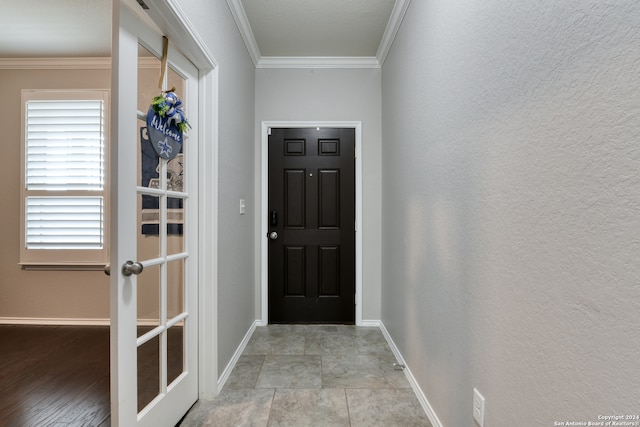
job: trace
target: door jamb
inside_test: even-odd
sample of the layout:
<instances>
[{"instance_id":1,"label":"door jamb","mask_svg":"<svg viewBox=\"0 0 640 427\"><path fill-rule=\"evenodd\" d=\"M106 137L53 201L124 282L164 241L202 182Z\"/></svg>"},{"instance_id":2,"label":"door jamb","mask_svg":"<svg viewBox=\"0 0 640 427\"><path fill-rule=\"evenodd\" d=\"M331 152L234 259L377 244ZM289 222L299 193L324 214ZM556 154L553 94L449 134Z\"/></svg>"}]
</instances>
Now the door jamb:
<instances>
[{"instance_id":1,"label":"door jamb","mask_svg":"<svg viewBox=\"0 0 640 427\"><path fill-rule=\"evenodd\" d=\"M262 121L261 126L261 194L260 225L260 252L261 316L259 326L266 326L268 322L268 241L267 237L268 227L268 139L270 128L309 128L318 127L351 128L355 129L355 153L356 157L355 172L355 212L356 220L355 229L356 233L355 276L355 315L356 325L362 325L362 267L363 263L362 256L362 157L361 153L362 141L362 121Z\"/></svg>"}]
</instances>

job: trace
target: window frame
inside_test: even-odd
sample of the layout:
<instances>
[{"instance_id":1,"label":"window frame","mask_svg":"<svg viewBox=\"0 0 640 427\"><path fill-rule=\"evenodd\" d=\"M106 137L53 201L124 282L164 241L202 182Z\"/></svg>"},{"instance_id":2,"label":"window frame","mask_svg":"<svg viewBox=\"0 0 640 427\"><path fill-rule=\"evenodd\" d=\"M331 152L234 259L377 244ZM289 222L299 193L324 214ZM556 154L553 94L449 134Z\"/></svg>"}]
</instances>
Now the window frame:
<instances>
[{"instance_id":1,"label":"window frame","mask_svg":"<svg viewBox=\"0 0 640 427\"><path fill-rule=\"evenodd\" d=\"M109 262L109 244L110 228L109 223L110 195L110 143L110 93L108 89L57 90L53 89L23 89L21 97L21 187L20 210L20 253L19 264L25 269L102 270ZM103 178L104 184L101 191L89 191L67 190L61 191L27 190L27 157L26 153L27 145L27 101L49 101L98 100L103 101L103 149L104 161ZM102 197L103 233L103 245L101 249L27 249L27 225L26 210L27 198L40 196L81 197Z\"/></svg>"}]
</instances>

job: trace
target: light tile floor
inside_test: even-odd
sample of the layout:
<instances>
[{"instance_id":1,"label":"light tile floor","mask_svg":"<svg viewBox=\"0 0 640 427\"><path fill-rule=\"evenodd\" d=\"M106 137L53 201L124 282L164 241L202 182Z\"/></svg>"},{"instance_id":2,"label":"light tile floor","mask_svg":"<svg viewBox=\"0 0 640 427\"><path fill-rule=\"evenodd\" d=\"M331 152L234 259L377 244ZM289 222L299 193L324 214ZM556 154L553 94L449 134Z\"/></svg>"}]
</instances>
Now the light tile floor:
<instances>
[{"instance_id":1,"label":"light tile floor","mask_svg":"<svg viewBox=\"0 0 640 427\"><path fill-rule=\"evenodd\" d=\"M402 371L394 369L396 360L380 330L374 327L311 325L270 325L256 329L220 395L214 400L197 402L180 425L184 427L214 426L219 427L257 426L308 427L373 427L378 426L391 427L432 426Z\"/></svg>"}]
</instances>

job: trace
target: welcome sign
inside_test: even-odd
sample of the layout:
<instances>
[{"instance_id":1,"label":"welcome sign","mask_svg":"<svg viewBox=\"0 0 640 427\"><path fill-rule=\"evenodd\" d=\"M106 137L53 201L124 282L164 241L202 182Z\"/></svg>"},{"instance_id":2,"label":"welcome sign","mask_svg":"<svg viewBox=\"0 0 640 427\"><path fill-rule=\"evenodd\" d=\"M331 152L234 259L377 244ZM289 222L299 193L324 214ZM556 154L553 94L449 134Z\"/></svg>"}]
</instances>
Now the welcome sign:
<instances>
[{"instance_id":1,"label":"welcome sign","mask_svg":"<svg viewBox=\"0 0 640 427\"><path fill-rule=\"evenodd\" d=\"M162 117L150 108L147 117L147 127L148 135L154 149L158 156L166 160L171 160L181 152L183 138L183 134L173 122L166 117Z\"/></svg>"},{"instance_id":2,"label":"welcome sign","mask_svg":"<svg viewBox=\"0 0 640 427\"><path fill-rule=\"evenodd\" d=\"M182 108L182 102L174 92L169 91L160 96L154 98L147 114L147 130L149 139L158 156L166 160L170 160L177 156L182 150L184 132L189 125Z\"/></svg>"}]
</instances>

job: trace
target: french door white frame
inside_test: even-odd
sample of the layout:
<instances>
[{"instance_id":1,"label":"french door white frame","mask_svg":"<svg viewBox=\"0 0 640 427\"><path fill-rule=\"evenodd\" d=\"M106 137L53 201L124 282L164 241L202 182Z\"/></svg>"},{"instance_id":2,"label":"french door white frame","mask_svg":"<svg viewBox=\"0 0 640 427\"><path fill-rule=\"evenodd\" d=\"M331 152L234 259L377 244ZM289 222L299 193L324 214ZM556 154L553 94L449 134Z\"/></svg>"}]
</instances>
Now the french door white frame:
<instances>
[{"instance_id":1,"label":"french door white frame","mask_svg":"<svg viewBox=\"0 0 640 427\"><path fill-rule=\"evenodd\" d=\"M199 399L212 399L218 394L217 381L218 377L217 324L217 290L218 194L218 64L181 8L175 0L147 1L150 8L147 12L154 22L170 40L199 70L199 166L199 211L198 215L199 241L199 267L198 282L199 304L199 350Z\"/></svg>"},{"instance_id":2,"label":"french door white frame","mask_svg":"<svg viewBox=\"0 0 640 427\"><path fill-rule=\"evenodd\" d=\"M261 125L261 180L260 243L261 301L261 315L260 326L268 325L268 241L267 236L269 228L268 221L268 137L270 128L309 128L318 127L351 128L355 129L356 157L355 173L356 197L355 203L356 221L356 240L355 269L356 279L355 290L356 294L355 299L356 304L355 311L356 325L363 325L362 314L362 268L363 264L362 251L362 157L361 153L362 143L362 125L360 121L338 121L334 122L324 121L263 121Z\"/></svg>"},{"instance_id":3,"label":"french door white frame","mask_svg":"<svg viewBox=\"0 0 640 427\"><path fill-rule=\"evenodd\" d=\"M217 278L218 202L218 64L176 1L172 0L155 1L149 0L147 13L152 21L169 39L174 46L198 68L198 93L199 123L198 134L199 152L198 167L199 171L198 184L198 233L200 237L198 248L198 294L199 298L198 317L198 361L199 379L198 394L200 399L211 399L218 394L217 381ZM128 7L121 2L128 0L114 0L114 14L119 7ZM120 266L112 266L116 271Z\"/></svg>"}]
</instances>

